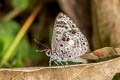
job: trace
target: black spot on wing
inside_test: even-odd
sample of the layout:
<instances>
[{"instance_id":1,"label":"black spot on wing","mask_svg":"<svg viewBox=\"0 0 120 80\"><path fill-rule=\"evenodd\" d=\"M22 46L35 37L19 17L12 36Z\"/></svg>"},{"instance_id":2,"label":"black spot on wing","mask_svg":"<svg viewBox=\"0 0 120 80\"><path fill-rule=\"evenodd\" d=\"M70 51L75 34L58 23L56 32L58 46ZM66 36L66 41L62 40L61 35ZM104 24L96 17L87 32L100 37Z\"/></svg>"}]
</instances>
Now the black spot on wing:
<instances>
[{"instance_id":1,"label":"black spot on wing","mask_svg":"<svg viewBox=\"0 0 120 80\"><path fill-rule=\"evenodd\" d=\"M66 27L65 25L65 29L68 29L67 25Z\"/></svg>"},{"instance_id":2,"label":"black spot on wing","mask_svg":"<svg viewBox=\"0 0 120 80\"><path fill-rule=\"evenodd\" d=\"M60 44L61 47L63 47L63 44Z\"/></svg>"},{"instance_id":3,"label":"black spot on wing","mask_svg":"<svg viewBox=\"0 0 120 80\"><path fill-rule=\"evenodd\" d=\"M71 31L73 35L74 34L77 32L74 30Z\"/></svg>"},{"instance_id":4,"label":"black spot on wing","mask_svg":"<svg viewBox=\"0 0 120 80\"><path fill-rule=\"evenodd\" d=\"M66 41L69 41L71 39L67 38Z\"/></svg>"},{"instance_id":5,"label":"black spot on wing","mask_svg":"<svg viewBox=\"0 0 120 80\"><path fill-rule=\"evenodd\" d=\"M64 38L63 36L62 41L65 41L65 37Z\"/></svg>"},{"instance_id":6,"label":"black spot on wing","mask_svg":"<svg viewBox=\"0 0 120 80\"><path fill-rule=\"evenodd\" d=\"M61 32L60 31L56 31L57 34L61 34Z\"/></svg>"},{"instance_id":7,"label":"black spot on wing","mask_svg":"<svg viewBox=\"0 0 120 80\"><path fill-rule=\"evenodd\" d=\"M76 26L72 25L72 29L73 28Z\"/></svg>"},{"instance_id":8,"label":"black spot on wing","mask_svg":"<svg viewBox=\"0 0 120 80\"><path fill-rule=\"evenodd\" d=\"M64 37L63 36L62 41L68 41L71 40L67 37Z\"/></svg>"}]
</instances>

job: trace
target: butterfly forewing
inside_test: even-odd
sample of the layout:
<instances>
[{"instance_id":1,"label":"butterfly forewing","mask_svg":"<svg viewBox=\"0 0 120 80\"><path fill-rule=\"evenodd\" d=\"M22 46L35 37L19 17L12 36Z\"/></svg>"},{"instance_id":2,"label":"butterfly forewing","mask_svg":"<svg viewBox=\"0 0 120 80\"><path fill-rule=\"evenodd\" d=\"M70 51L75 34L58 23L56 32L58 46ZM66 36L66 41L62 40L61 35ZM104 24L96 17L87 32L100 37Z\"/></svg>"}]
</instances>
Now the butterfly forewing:
<instances>
[{"instance_id":1,"label":"butterfly forewing","mask_svg":"<svg viewBox=\"0 0 120 80\"><path fill-rule=\"evenodd\" d=\"M76 25L68 16L63 13L59 13L55 21L54 25L53 34L51 48L52 48L51 51L52 52L51 55L51 59L54 60L59 61L57 62L65 61L63 62L70 61L77 62L81 62L80 56L84 54L89 51L89 47L88 42L86 38L79 29Z\"/></svg>"},{"instance_id":2,"label":"butterfly forewing","mask_svg":"<svg viewBox=\"0 0 120 80\"><path fill-rule=\"evenodd\" d=\"M59 13L57 17L56 18L54 25L53 33L52 42L51 47L52 45L52 51L55 51L55 49L57 45L55 44L58 44L59 40L61 40L61 39L63 35L63 33L70 31L68 30L72 30L72 29L70 25L72 24L72 21L70 21L69 17L68 17L64 14L63 13ZM74 25L75 27L75 24Z\"/></svg>"}]
</instances>

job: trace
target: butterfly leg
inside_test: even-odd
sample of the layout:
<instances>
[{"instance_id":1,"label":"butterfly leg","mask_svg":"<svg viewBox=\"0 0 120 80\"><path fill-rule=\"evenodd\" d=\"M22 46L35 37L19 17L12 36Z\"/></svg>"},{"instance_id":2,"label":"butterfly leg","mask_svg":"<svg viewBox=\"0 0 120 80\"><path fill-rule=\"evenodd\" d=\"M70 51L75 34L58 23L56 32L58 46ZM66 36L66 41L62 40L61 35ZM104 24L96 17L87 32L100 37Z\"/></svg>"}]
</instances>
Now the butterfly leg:
<instances>
[{"instance_id":1,"label":"butterfly leg","mask_svg":"<svg viewBox=\"0 0 120 80\"><path fill-rule=\"evenodd\" d=\"M54 61L57 66L59 66L58 62L56 61Z\"/></svg>"},{"instance_id":2,"label":"butterfly leg","mask_svg":"<svg viewBox=\"0 0 120 80\"><path fill-rule=\"evenodd\" d=\"M66 60L65 64L68 65L68 62Z\"/></svg>"},{"instance_id":3,"label":"butterfly leg","mask_svg":"<svg viewBox=\"0 0 120 80\"><path fill-rule=\"evenodd\" d=\"M49 63L50 68L51 66L51 62L52 62L50 58Z\"/></svg>"},{"instance_id":4,"label":"butterfly leg","mask_svg":"<svg viewBox=\"0 0 120 80\"><path fill-rule=\"evenodd\" d=\"M65 65L61 62L58 62L62 65Z\"/></svg>"},{"instance_id":5,"label":"butterfly leg","mask_svg":"<svg viewBox=\"0 0 120 80\"><path fill-rule=\"evenodd\" d=\"M46 51L46 55L49 56L51 56L51 52L50 49Z\"/></svg>"},{"instance_id":6,"label":"butterfly leg","mask_svg":"<svg viewBox=\"0 0 120 80\"><path fill-rule=\"evenodd\" d=\"M56 61L62 65L64 65L62 62L58 60L59 61Z\"/></svg>"}]
</instances>

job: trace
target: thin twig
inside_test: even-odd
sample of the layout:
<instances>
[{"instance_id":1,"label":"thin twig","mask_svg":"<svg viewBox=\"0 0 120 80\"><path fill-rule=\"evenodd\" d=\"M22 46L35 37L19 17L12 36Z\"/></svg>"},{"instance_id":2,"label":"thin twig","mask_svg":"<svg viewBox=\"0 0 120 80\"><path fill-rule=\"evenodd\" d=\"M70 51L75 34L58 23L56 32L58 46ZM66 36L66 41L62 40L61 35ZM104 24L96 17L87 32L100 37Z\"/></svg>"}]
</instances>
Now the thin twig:
<instances>
[{"instance_id":1,"label":"thin twig","mask_svg":"<svg viewBox=\"0 0 120 80\"><path fill-rule=\"evenodd\" d=\"M4 17L5 20L10 20L17 16L18 15L23 11L17 8L15 9L14 9L5 16Z\"/></svg>"}]
</instances>

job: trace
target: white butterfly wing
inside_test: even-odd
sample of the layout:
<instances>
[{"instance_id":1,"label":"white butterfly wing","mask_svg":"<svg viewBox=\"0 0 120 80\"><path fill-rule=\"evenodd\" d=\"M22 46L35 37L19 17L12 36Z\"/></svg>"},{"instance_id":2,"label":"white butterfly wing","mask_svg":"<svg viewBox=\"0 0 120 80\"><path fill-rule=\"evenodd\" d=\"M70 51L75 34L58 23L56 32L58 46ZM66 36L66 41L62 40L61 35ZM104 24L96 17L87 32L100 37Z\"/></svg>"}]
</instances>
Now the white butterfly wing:
<instances>
[{"instance_id":1,"label":"white butterfly wing","mask_svg":"<svg viewBox=\"0 0 120 80\"><path fill-rule=\"evenodd\" d=\"M61 13L59 13L57 17L56 18L54 25L53 33L51 46L52 48L52 52L56 52L57 45L60 40L62 39L63 33L67 32L70 28L68 30L66 29L68 25L67 23L66 25L66 21L69 20L69 16L68 18L65 14Z\"/></svg>"},{"instance_id":2,"label":"white butterfly wing","mask_svg":"<svg viewBox=\"0 0 120 80\"><path fill-rule=\"evenodd\" d=\"M68 61L79 62L79 58L77 58L89 51L89 47L88 42L86 38L79 29L68 16L62 13L59 13L57 17L55 22L53 32L52 43L51 47L52 45L52 53L56 53L59 58L61 58L62 61Z\"/></svg>"}]
</instances>

